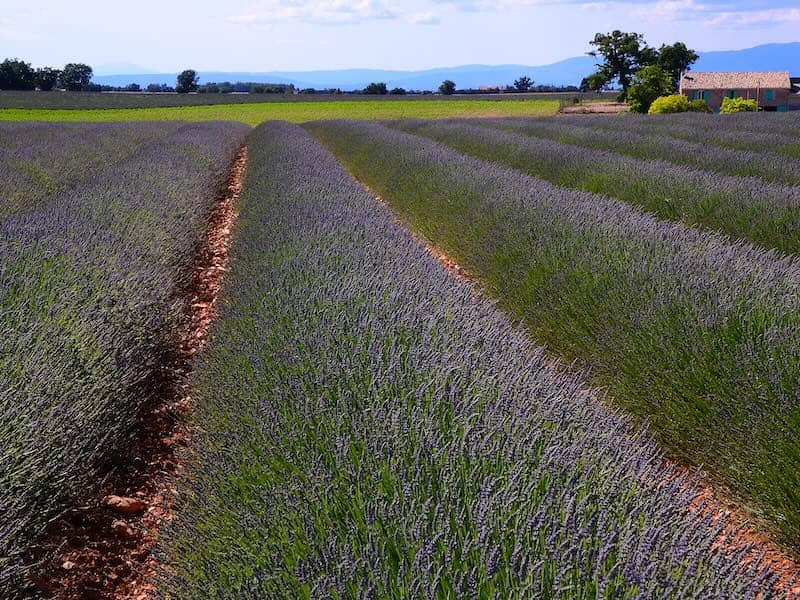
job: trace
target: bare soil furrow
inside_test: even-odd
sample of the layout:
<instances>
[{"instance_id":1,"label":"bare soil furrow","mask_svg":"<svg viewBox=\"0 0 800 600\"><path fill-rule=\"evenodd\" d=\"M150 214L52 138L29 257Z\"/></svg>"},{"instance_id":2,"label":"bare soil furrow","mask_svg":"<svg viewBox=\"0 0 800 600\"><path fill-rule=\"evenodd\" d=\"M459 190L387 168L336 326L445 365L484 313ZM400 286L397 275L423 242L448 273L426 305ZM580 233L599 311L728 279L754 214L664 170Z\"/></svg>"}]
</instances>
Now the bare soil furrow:
<instances>
[{"instance_id":1,"label":"bare soil furrow","mask_svg":"<svg viewBox=\"0 0 800 600\"><path fill-rule=\"evenodd\" d=\"M162 369L162 393L159 401L145 409L132 445L117 461L118 467L100 487L102 491L90 504L76 507L52 524L42 554L57 556L42 568L36 585L43 594L64 600L95 599L127 599L146 600L156 597L154 578L159 568L154 552L162 525L174 518L173 508L179 493L176 484L183 474L182 451L193 433L186 417L192 410L191 390L186 378L191 374L193 359L208 343L210 328L217 316L217 300L226 270L234 223L237 215L235 205L240 194L247 162L247 147L242 147L232 164L225 192L212 207L203 241L193 258L191 283L179 293L183 312L173 357Z\"/></svg>"}]
</instances>

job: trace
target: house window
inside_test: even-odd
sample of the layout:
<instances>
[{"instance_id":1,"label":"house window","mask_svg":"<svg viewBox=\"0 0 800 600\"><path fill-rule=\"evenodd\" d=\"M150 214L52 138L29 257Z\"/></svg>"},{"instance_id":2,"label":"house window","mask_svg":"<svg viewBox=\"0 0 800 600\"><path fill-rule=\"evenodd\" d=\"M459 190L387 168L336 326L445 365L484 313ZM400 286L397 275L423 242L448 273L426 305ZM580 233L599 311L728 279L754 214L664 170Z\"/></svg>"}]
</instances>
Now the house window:
<instances>
[{"instance_id":1,"label":"house window","mask_svg":"<svg viewBox=\"0 0 800 600\"><path fill-rule=\"evenodd\" d=\"M711 94L709 91L703 91L702 94L702 99L707 101L710 100Z\"/></svg>"},{"instance_id":2,"label":"house window","mask_svg":"<svg viewBox=\"0 0 800 600\"><path fill-rule=\"evenodd\" d=\"M734 90L730 90L726 92L726 97L727 97L731 99L735 99L736 97L736 91Z\"/></svg>"},{"instance_id":3,"label":"house window","mask_svg":"<svg viewBox=\"0 0 800 600\"><path fill-rule=\"evenodd\" d=\"M774 101L774 90L768 89L769 90L765 90L765 101Z\"/></svg>"}]
</instances>

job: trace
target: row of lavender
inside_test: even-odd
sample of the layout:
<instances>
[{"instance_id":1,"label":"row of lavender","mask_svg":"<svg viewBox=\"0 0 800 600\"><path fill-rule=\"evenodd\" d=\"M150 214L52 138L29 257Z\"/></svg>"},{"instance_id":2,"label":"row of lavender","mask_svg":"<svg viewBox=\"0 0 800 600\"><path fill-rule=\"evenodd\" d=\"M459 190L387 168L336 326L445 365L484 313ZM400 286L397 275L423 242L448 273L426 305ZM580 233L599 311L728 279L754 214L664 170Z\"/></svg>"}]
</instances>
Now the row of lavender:
<instances>
[{"instance_id":1,"label":"row of lavender","mask_svg":"<svg viewBox=\"0 0 800 600\"><path fill-rule=\"evenodd\" d=\"M497 162L558 185L606 195L640 207L662 218L679 221L687 225L699 225L725 233L735 238L746 239L768 249L775 249L787 254L800 254L800 187L771 183L755 178L735 177L693 169L659 160L644 160L603 150L566 144L544 138L536 138L491 127L496 122L456 121L419 121L405 120L389 123L392 127L436 140L464 153L486 160Z\"/></svg>"},{"instance_id":2,"label":"row of lavender","mask_svg":"<svg viewBox=\"0 0 800 600\"><path fill-rule=\"evenodd\" d=\"M540 138L545 138L569 144L607 150L644 159L666 161L692 168L741 177L757 177L768 181L794 185L800 184L800 160L792 157L749 150L739 150L718 146L709 147L705 142L691 142L668 136L655 136L638 133L624 124L618 128L602 128L580 125L568 120L510 118L493 120L491 125L502 129ZM585 123L600 122L591 118ZM671 115L655 119L672 119ZM631 123L637 122L632 118Z\"/></svg>"},{"instance_id":3,"label":"row of lavender","mask_svg":"<svg viewBox=\"0 0 800 600\"><path fill-rule=\"evenodd\" d=\"M715 152L714 146L721 146L739 150L772 153L800 159L800 113L785 115L766 115L741 113L733 115L721 115L712 117L694 112L660 118L628 114L624 116L592 119L565 116L562 122L573 125L618 131L623 130L640 134L671 137L705 145L705 152Z\"/></svg>"},{"instance_id":4,"label":"row of lavender","mask_svg":"<svg viewBox=\"0 0 800 600\"><path fill-rule=\"evenodd\" d=\"M169 126L158 144L142 146L121 163L113 164L69 190L48 197L46 208L0 218L0 386L0 592L2 598L16 598L27 585L26 567L37 555L34 545L47 523L71 503L89 497L98 473L110 465L131 434L140 408L154 397L165 355L170 352L178 311L176 290L188 281L189 267L212 202L223 185L231 159L249 129L241 124L211 124ZM122 135L110 124L100 129L115 138L146 140L155 131L151 125L121 127ZM85 126L56 125L56 134L41 136L45 146L62 134L83 135ZM47 155L49 146L29 154ZM17 125L20 136L25 136L25 128ZM37 138L35 125L29 140Z\"/></svg>"},{"instance_id":5,"label":"row of lavender","mask_svg":"<svg viewBox=\"0 0 800 600\"><path fill-rule=\"evenodd\" d=\"M183 126L179 122L139 124L85 124L27 123L3 122L0 126L0 218L37 207L50 195L73 186L133 154L145 145L155 143Z\"/></svg>"},{"instance_id":6,"label":"row of lavender","mask_svg":"<svg viewBox=\"0 0 800 600\"><path fill-rule=\"evenodd\" d=\"M626 419L597 401L580 377L558 370L488 300L475 296L469 286L453 277L308 134L294 125L272 123L257 128L249 144L249 164L223 310L196 384L202 434L194 440L191 486L165 543L163 595L176 598L703 598L746 597L769 591L773 574L715 546L722 526L690 508L697 488L662 464L662 456L651 439L635 433ZM362 132L397 144L398 153L417 152L402 136L367 125ZM328 130L353 140L343 125Z\"/></svg>"},{"instance_id":7,"label":"row of lavender","mask_svg":"<svg viewBox=\"0 0 800 600\"><path fill-rule=\"evenodd\" d=\"M658 220L633 207L604 197L555 187L536 178L460 154L430 140L376 125L347 122L319 122L308 126L354 174L394 207L415 229L476 275L509 313L523 320L534 338L562 357L589 366L596 382L608 387L614 400L647 422L671 455L708 467L748 503L790 545L800 540L800 406L797 395L800 385L800 263L718 235Z\"/></svg>"}]
</instances>

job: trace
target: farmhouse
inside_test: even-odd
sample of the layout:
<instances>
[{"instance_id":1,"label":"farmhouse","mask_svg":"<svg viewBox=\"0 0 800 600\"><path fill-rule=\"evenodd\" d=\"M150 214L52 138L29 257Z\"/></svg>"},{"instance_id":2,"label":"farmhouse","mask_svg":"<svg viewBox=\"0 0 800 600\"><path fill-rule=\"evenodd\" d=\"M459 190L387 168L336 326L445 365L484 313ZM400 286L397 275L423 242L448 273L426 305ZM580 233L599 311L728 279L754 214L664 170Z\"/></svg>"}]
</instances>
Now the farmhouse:
<instances>
[{"instance_id":1,"label":"farmhouse","mask_svg":"<svg viewBox=\"0 0 800 600\"><path fill-rule=\"evenodd\" d=\"M793 92L793 84L788 72L692 72L685 73L681 80L679 91L691 100L703 98L714 111L719 110L724 97L735 98L739 97L757 100L759 107L766 111L778 111L783 112L795 108L800 108L800 96Z\"/></svg>"}]
</instances>

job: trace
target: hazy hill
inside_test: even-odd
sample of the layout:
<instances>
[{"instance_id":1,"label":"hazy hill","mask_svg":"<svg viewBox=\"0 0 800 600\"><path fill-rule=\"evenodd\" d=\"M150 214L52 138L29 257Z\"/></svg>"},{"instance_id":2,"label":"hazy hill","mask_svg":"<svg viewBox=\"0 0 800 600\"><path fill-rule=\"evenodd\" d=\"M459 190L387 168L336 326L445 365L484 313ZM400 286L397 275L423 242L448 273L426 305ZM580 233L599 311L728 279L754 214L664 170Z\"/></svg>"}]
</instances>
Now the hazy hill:
<instances>
[{"instance_id":1,"label":"hazy hill","mask_svg":"<svg viewBox=\"0 0 800 600\"><path fill-rule=\"evenodd\" d=\"M361 69L297 72L200 72L201 82L244 81L294 84L300 88L340 88L344 90L359 89L373 81L385 81L388 86L424 90L435 90L444 79L452 79L461 88L511 84L518 76L527 75L539 84L578 85L583 77L593 71L596 59L588 56L580 56L542 66L508 65L491 66L483 65L471 65L416 71L398 71ZM787 70L793 75L800 75L800 42L780 44L769 44L743 50L703 52L693 69L698 71ZM174 85L176 74L147 74L130 72L123 74L98 74L93 81L97 83L119 86L134 82L144 87L152 82ZM108 72L106 67L101 72Z\"/></svg>"}]
</instances>

